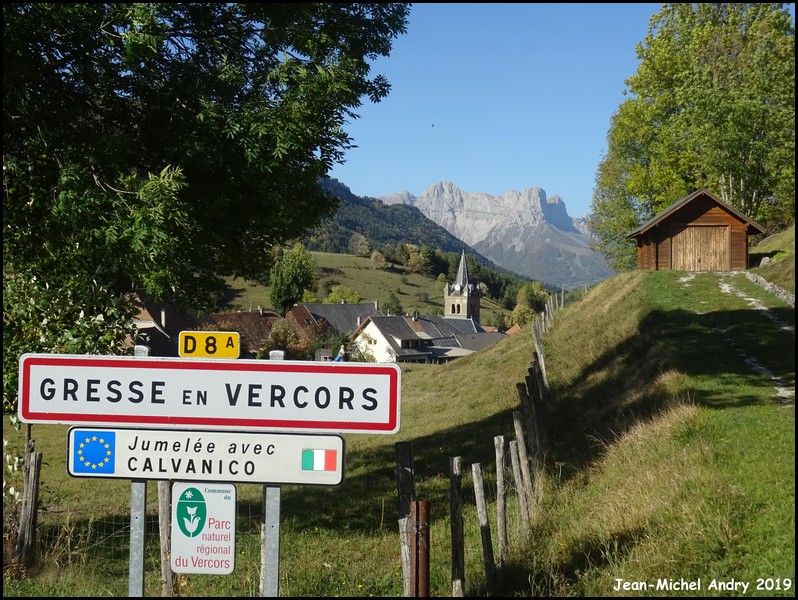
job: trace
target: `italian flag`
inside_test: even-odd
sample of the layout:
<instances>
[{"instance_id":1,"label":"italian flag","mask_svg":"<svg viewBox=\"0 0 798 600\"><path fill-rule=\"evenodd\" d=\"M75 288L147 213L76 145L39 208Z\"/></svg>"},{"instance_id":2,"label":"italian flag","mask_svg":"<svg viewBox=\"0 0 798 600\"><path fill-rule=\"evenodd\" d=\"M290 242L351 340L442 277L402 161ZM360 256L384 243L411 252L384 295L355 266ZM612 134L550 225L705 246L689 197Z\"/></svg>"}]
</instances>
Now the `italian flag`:
<instances>
[{"instance_id":1,"label":"italian flag","mask_svg":"<svg viewBox=\"0 0 798 600\"><path fill-rule=\"evenodd\" d=\"M302 449L302 471L336 471L337 454L337 450L313 449Z\"/></svg>"}]
</instances>

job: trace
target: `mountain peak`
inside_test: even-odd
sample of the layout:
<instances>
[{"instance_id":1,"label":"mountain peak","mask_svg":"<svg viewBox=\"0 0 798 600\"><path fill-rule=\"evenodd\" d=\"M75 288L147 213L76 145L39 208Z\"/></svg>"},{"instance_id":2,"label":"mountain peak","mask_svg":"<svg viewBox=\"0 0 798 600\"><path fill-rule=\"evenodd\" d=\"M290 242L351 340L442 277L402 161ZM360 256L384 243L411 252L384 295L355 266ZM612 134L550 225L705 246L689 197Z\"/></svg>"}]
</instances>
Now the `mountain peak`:
<instances>
[{"instance_id":1,"label":"mountain peak","mask_svg":"<svg viewBox=\"0 0 798 600\"><path fill-rule=\"evenodd\" d=\"M564 201L557 195L548 196L543 188L531 187L519 191L510 189L498 197L482 192L465 192L450 181L441 181L434 184L417 197L405 192L379 198L385 204L405 204L415 207L428 218L493 262L507 269L543 282L567 288L598 281L613 274L602 257L591 249L583 220L569 217Z\"/></svg>"}]
</instances>

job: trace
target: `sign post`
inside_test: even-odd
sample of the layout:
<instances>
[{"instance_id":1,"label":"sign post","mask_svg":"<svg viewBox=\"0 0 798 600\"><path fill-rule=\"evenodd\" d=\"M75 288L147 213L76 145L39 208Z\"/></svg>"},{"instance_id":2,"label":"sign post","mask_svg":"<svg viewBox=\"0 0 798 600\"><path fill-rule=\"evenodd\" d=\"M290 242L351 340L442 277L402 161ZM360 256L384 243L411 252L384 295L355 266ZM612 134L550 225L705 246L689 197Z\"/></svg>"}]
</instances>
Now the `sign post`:
<instances>
[{"instance_id":1,"label":"sign post","mask_svg":"<svg viewBox=\"0 0 798 600\"><path fill-rule=\"evenodd\" d=\"M146 479L131 479L131 486L130 554L129 575L129 597L143 597L144 583L144 561L147 483ZM134 348L134 358L140 358L147 357L149 353L149 347L137 344Z\"/></svg>"}]
</instances>

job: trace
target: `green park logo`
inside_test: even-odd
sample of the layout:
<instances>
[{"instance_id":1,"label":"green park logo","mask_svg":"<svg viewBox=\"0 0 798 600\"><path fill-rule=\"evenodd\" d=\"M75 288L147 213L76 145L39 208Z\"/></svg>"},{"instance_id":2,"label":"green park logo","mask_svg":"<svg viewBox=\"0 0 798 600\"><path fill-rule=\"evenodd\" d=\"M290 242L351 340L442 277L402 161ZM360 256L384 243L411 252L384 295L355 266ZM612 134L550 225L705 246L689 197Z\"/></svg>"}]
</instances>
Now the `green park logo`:
<instances>
[{"instance_id":1,"label":"green park logo","mask_svg":"<svg viewBox=\"0 0 798 600\"><path fill-rule=\"evenodd\" d=\"M180 529L185 536L190 537L197 537L202 531L205 525L207 514L207 510L204 497L198 489L192 487L185 490L178 502L175 514L175 518Z\"/></svg>"}]
</instances>

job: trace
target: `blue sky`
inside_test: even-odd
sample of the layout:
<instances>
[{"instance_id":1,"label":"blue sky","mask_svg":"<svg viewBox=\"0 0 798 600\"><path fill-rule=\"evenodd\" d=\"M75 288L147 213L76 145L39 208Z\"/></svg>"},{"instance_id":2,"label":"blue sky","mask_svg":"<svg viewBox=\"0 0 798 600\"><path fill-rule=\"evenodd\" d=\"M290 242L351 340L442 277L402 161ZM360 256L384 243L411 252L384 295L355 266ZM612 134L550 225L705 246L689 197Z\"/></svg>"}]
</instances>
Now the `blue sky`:
<instances>
[{"instance_id":1,"label":"blue sky","mask_svg":"<svg viewBox=\"0 0 798 600\"><path fill-rule=\"evenodd\" d=\"M439 181L450 181L464 191L500 195L507 191L539 187L549 196L560 195L571 217L589 213L596 171L605 152L610 120L624 99L625 80L637 71L636 45L645 40L650 17L659 11L661 3L605 4L552 3L491 4L475 3L433 4L412 4L407 33L396 39L390 57L376 60L371 73L383 73L393 86L390 95L379 104L365 103L358 112L362 117L346 127L358 148L346 152L346 164L336 166L330 174L359 196L380 197L405 190L417 196Z\"/></svg>"}]
</instances>

